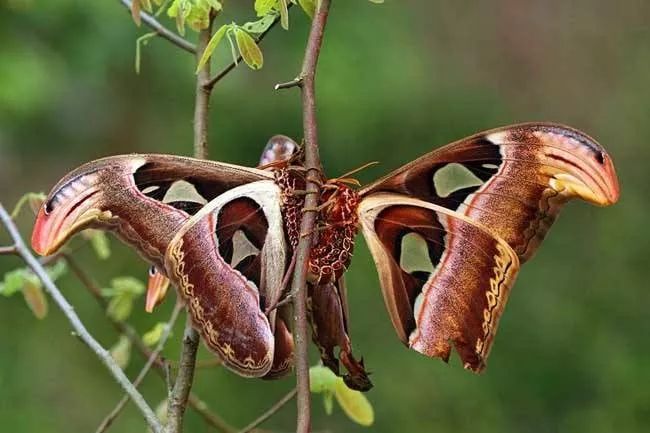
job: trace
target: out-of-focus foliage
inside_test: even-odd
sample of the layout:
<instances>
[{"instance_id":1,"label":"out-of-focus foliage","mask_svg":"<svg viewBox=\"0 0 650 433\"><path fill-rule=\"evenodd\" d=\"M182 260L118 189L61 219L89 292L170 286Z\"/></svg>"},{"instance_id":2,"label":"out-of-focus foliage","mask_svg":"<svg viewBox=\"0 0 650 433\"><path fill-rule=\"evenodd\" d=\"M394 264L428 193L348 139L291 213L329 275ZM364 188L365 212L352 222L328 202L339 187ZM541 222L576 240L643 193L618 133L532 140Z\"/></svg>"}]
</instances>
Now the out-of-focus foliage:
<instances>
[{"instance_id":1,"label":"out-of-focus foliage","mask_svg":"<svg viewBox=\"0 0 650 433\"><path fill-rule=\"evenodd\" d=\"M310 389L312 393L322 394L325 411L330 416L333 412L333 400L335 396L338 403L348 417L359 425L366 426L372 425L374 421L374 412L371 404L363 393L349 388L341 377L336 376L330 369L321 365L317 365L310 368L309 374L310 378Z\"/></svg>"},{"instance_id":2,"label":"out-of-focus foliage","mask_svg":"<svg viewBox=\"0 0 650 433\"><path fill-rule=\"evenodd\" d=\"M385 310L372 260L360 237L348 277L354 354L363 355L375 386L367 395L374 407L375 422L370 429L354 424L338 409L329 417L315 398L314 431L441 432L646 432L650 423L650 374L648 262L650 243L648 184L649 137L650 2L592 0L532 2L497 0L489 2L412 0L372 5L364 1L335 1L326 32L317 82L320 151L327 174L333 176L378 159L382 163L358 174L366 183L434 148L483 129L526 120L557 121L578 127L597 138L612 154L621 181L621 202L605 210L574 202L565 209L536 256L524 266L506 308L485 373L478 377L464 370L454 355L449 365L405 349L396 338ZM119 1L12 0L0 3L0 200L8 209L27 191L45 191L69 170L93 158L127 152L191 153L195 59L159 38L152 38L142 54L140 76L134 73L135 40L150 30L136 25ZM94 356L72 336L64 316L52 308L45 320L36 321L20 295L1 300L0 430L14 432L91 432L123 394ZM299 72L310 18L296 7L290 9L290 32L275 28L263 42L264 67L257 72L241 66L216 87L211 101L210 158L253 166L269 136L280 132L301 139L301 107L297 91L275 92L273 84L291 79ZM216 411L237 427L247 424L293 386L293 379L266 381L242 379L222 368L197 370L194 390ZM73 254L101 288L120 275L146 276L147 264L119 242L111 242L112 256L101 262L86 245ZM119 340L103 311L70 272L56 280L87 325L107 348ZM141 335L168 317L174 302L164 303L151 314L143 314L144 298L136 297L129 320ZM229 1L214 26L256 20L252 2ZM116 432L145 431L140 414L130 406L112 428ZM276 431L291 431L296 410L290 404L263 427ZM166 398L166 384L153 375L141 387L150 402ZM232 61L228 44L220 44L213 54L214 70ZM164 356L177 360L182 326L180 322ZM189 410L187 431L205 431L201 418ZM145 361L134 351L126 373L134 377ZM0 275L22 265L17 258L1 257ZM24 210L17 221L27 237L34 219ZM162 13L157 18L173 30L176 22ZM0 231L0 245L5 245L8 237ZM201 348L200 359L212 358Z\"/></svg>"}]
</instances>

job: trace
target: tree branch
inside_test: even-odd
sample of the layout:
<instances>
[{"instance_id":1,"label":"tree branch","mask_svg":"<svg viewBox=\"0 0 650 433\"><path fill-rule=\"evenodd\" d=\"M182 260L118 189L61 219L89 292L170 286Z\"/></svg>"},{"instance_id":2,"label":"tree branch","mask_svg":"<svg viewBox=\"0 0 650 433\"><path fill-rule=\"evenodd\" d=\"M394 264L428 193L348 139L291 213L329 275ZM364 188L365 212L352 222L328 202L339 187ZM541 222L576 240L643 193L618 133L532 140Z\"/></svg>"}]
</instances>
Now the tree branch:
<instances>
[{"instance_id":1,"label":"tree branch","mask_svg":"<svg viewBox=\"0 0 650 433\"><path fill-rule=\"evenodd\" d=\"M210 411L206 403L194 394L190 393L188 400L190 406L210 425L216 429L225 433L231 433L236 431L233 427L228 424L218 415ZM107 301L101 296L100 288L96 285L76 262L72 256L64 253L62 256L66 261L72 271L97 301L104 311L107 307ZM119 334L125 335L142 355L147 359L151 358L152 351L142 340L132 327L125 323L108 318ZM158 356L154 361L154 366L158 374L164 379L166 375L166 363Z\"/></svg>"},{"instance_id":2,"label":"tree branch","mask_svg":"<svg viewBox=\"0 0 650 433\"><path fill-rule=\"evenodd\" d=\"M134 387L138 387L157 360L171 334L172 329L176 321L183 306L182 302L177 302L168 321L165 329L154 351L149 356L145 364L136 378L133 382ZM108 414L97 428L96 433L102 433L107 430L118 416L129 401L128 396L124 396L117 404L112 411Z\"/></svg>"},{"instance_id":3,"label":"tree branch","mask_svg":"<svg viewBox=\"0 0 650 433\"><path fill-rule=\"evenodd\" d=\"M42 282L44 287L67 318L75 332L79 337L97 356L107 368L140 410L152 431L156 433L162 433L162 428L159 421L154 413L142 396L126 376L122 370L115 362L108 351L97 342L87 330L74 310L48 275L39 262L31 253L22 238L11 218L4 207L0 203L0 219L12 238L18 254Z\"/></svg>"},{"instance_id":4,"label":"tree branch","mask_svg":"<svg viewBox=\"0 0 650 433\"><path fill-rule=\"evenodd\" d=\"M140 12L140 17L143 22L160 36L182 49L195 55L197 51L196 46L168 29L161 24L152 16L143 11ZM132 0L120 0L123 5L130 11L132 7Z\"/></svg>"},{"instance_id":5,"label":"tree branch","mask_svg":"<svg viewBox=\"0 0 650 433\"><path fill-rule=\"evenodd\" d=\"M199 335L192 325L191 320L188 314L183 340L182 350L179 362L178 374L168 404L168 422L166 430L169 433L180 433L183 429L183 419L194 375L199 339ZM209 101L211 90L204 88L202 84L210 78L210 62L207 62L203 68L197 73L195 96L194 129L194 157L207 159L208 151L208 117ZM213 17L211 17L209 27L199 32L199 40L197 48L197 64L211 38Z\"/></svg>"},{"instance_id":6,"label":"tree branch","mask_svg":"<svg viewBox=\"0 0 650 433\"><path fill-rule=\"evenodd\" d=\"M294 330L296 361L297 389L297 433L306 433L310 431L311 400L309 384L308 331L306 304L307 298L306 284L307 268L313 239L312 235L316 220L317 212L305 212L302 218L300 227L301 235L297 250L297 263L292 285L292 293L295 293L294 302ZM316 68L323 38L323 34L329 13L331 0L321 0L313 19L305 53L300 77L302 93L303 117L303 124L305 144L305 167L308 171L306 189L305 208L312 209L317 207L319 195L319 184L313 176L319 177L321 173L317 131L315 96L315 82Z\"/></svg>"},{"instance_id":7,"label":"tree branch","mask_svg":"<svg viewBox=\"0 0 650 433\"><path fill-rule=\"evenodd\" d=\"M275 403L274 405L261 415L245 427L241 429L238 433L247 433L251 431L260 425L278 412L279 410L296 396L297 391L296 387L288 393Z\"/></svg>"}]
</instances>

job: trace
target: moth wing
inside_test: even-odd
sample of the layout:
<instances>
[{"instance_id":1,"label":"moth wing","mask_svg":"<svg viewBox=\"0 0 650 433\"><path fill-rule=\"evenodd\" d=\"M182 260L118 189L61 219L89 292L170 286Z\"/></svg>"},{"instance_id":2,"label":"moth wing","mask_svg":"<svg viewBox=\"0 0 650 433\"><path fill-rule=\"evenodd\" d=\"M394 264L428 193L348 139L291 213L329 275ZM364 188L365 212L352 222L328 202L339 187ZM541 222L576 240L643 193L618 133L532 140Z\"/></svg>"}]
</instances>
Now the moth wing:
<instances>
[{"instance_id":1,"label":"moth wing","mask_svg":"<svg viewBox=\"0 0 650 433\"><path fill-rule=\"evenodd\" d=\"M275 312L268 317L264 313L266 299L275 298L277 290L282 290L282 278L286 265L286 246L280 209L280 190L272 180L264 180L234 188L218 196L185 222L172 239L165 254L165 273L176 283L181 295L186 299L194 325L201 333L207 346L219 356L227 367L244 376L262 377L271 371L274 357L274 338Z\"/></svg>"},{"instance_id":2,"label":"moth wing","mask_svg":"<svg viewBox=\"0 0 650 433\"><path fill-rule=\"evenodd\" d=\"M486 227L509 244L523 262L532 257L563 205L572 198L581 198L594 204L603 206L615 203L619 196L618 182L611 158L600 144L582 132L562 125L543 123L529 123L504 127L480 133L435 150L400 168L362 190L362 196L380 192L389 192L401 194L441 206L459 213Z\"/></svg>"},{"instance_id":3,"label":"moth wing","mask_svg":"<svg viewBox=\"0 0 650 433\"><path fill-rule=\"evenodd\" d=\"M359 213L362 230L377 267L385 302L392 322L400 339L409 347L428 356L448 360L452 345L456 348L466 368L476 371L484 369L500 317L519 268L518 257L506 242L466 216L438 205L398 194L376 193L366 197L361 201Z\"/></svg>"},{"instance_id":4,"label":"moth wing","mask_svg":"<svg viewBox=\"0 0 650 433\"><path fill-rule=\"evenodd\" d=\"M108 157L87 163L70 172L59 181L50 192L38 214L32 236L32 246L38 253L46 255L54 253L74 234L87 227L91 227L114 231L121 239L132 246L159 269L163 269L162 261L166 248L176 232L188 218L211 200L230 189L252 182L272 178L272 174L260 170L216 162L170 155L148 154L131 154Z\"/></svg>"}]
</instances>

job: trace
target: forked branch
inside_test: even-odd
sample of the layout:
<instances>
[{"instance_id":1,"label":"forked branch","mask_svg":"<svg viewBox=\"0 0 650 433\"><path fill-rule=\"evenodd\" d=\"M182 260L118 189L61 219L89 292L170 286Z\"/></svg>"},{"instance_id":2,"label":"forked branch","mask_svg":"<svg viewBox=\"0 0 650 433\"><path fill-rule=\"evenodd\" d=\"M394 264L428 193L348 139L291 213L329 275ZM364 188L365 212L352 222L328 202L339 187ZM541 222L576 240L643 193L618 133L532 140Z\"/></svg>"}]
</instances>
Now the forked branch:
<instances>
[{"instance_id":1,"label":"forked branch","mask_svg":"<svg viewBox=\"0 0 650 433\"><path fill-rule=\"evenodd\" d=\"M114 360L108 351L101 346L87 330L74 310L51 279L39 261L33 256L23 240L16 226L5 208L0 203L0 220L13 240L16 252L41 281L46 291L53 299L56 304L69 321L75 333L96 355L108 369L115 379L134 402L143 415L150 429L155 433L162 433L163 430L154 412Z\"/></svg>"}]
</instances>

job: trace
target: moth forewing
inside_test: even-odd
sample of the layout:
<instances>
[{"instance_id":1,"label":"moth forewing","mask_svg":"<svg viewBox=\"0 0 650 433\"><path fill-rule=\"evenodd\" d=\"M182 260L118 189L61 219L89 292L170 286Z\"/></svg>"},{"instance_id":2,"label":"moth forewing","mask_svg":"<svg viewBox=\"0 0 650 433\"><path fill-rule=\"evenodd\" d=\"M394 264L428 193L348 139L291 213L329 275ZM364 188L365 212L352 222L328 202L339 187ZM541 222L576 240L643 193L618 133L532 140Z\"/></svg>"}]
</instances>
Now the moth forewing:
<instances>
[{"instance_id":1,"label":"moth forewing","mask_svg":"<svg viewBox=\"0 0 650 433\"><path fill-rule=\"evenodd\" d=\"M201 332L207 345L219 355L227 366L241 375L259 377L266 375L271 367L274 350L274 339L269 320L274 323L275 315L267 319L260 307L260 289L265 290L267 297L276 296L275 291L279 290L286 262L286 249L280 207L280 190L271 179L249 183L232 189L216 197L183 224L170 243L165 256L166 273L178 283L181 294L187 299L194 324ZM259 278L267 287L261 288L227 263L219 253L219 239L215 231L222 209L230 203L241 199L252 200L264 214L267 226L263 245L260 252L262 261L261 271L265 274Z\"/></svg>"}]
</instances>

